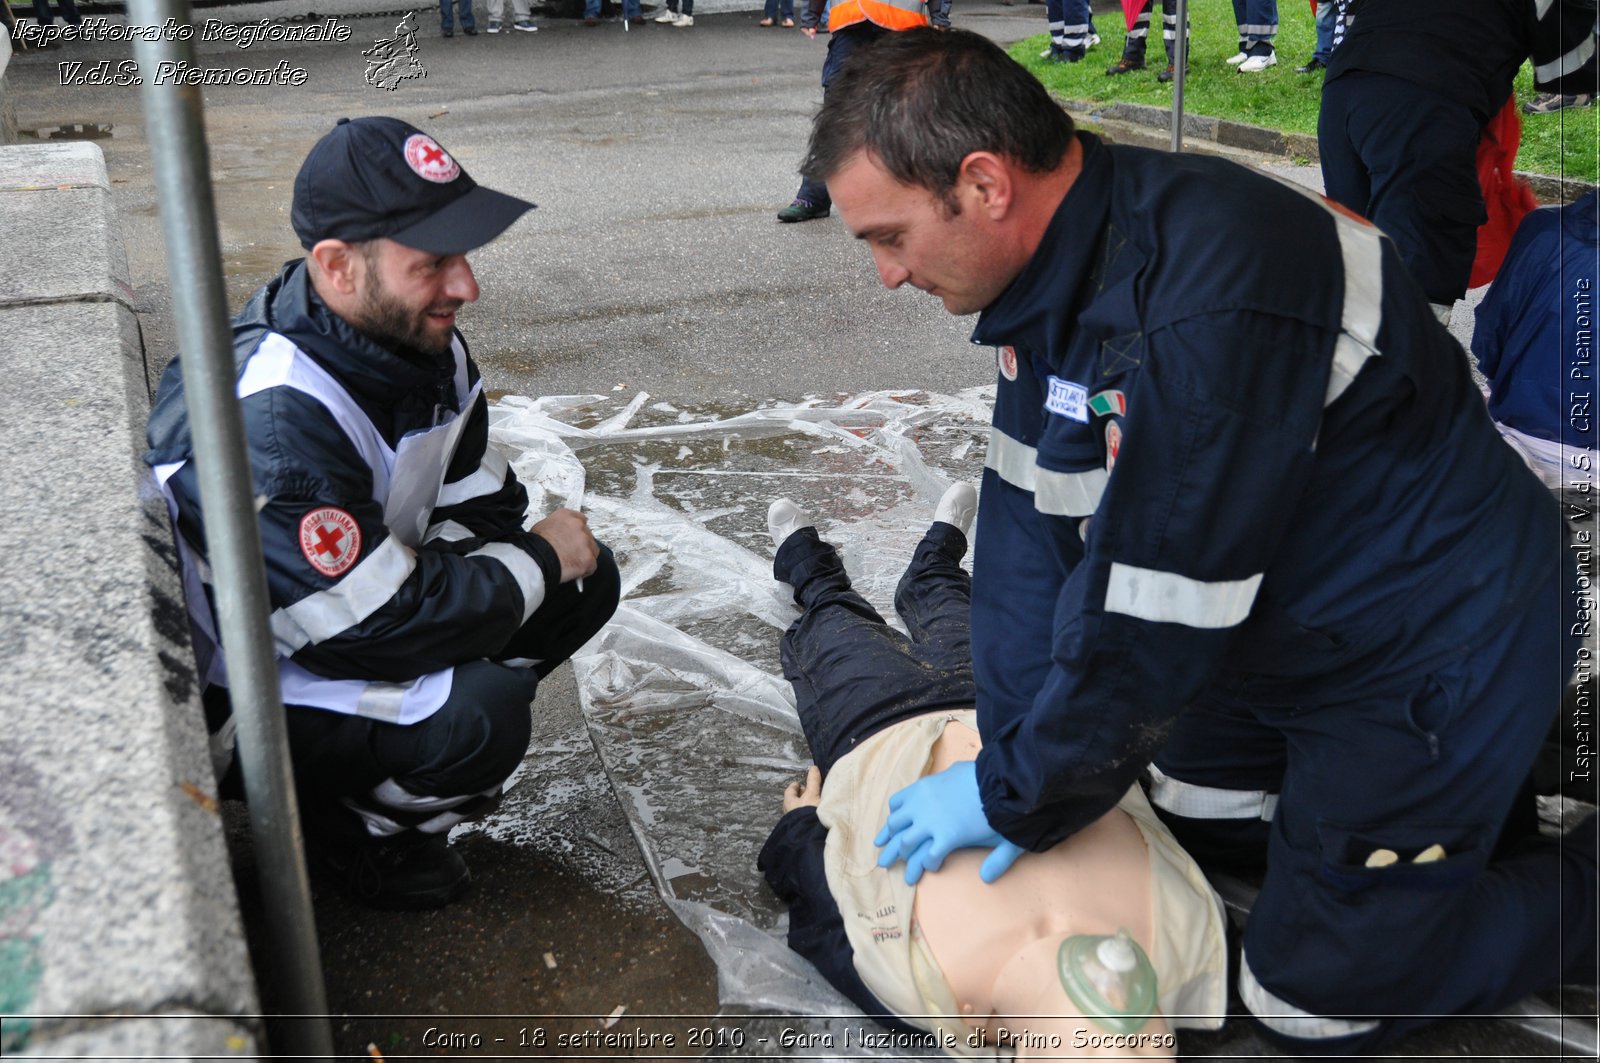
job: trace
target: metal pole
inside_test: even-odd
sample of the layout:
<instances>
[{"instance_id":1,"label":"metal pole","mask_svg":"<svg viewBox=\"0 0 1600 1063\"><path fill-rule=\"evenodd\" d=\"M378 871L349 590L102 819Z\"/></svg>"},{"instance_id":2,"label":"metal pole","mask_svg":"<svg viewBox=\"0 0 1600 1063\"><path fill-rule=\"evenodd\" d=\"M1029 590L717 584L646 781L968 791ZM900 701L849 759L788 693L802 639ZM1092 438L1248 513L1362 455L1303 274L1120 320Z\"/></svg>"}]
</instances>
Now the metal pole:
<instances>
[{"instance_id":1,"label":"metal pole","mask_svg":"<svg viewBox=\"0 0 1600 1063\"><path fill-rule=\"evenodd\" d=\"M1183 99L1187 62L1188 29L1187 0L1177 0L1177 34L1171 136L1171 150L1175 153L1182 152L1182 130L1184 105Z\"/></svg>"},{"instance_id":2,"label":"metal pole","mask_svg":"<svg viewBox=\"0 0 1600 1063\"><path fill-rule=\"evenodd\" d=\"M214 584L219 635L226 652L232 708L238 722L237 739L269 932L264 938L272 988L295 1021L275 1024L279 1054L330 1059L332 1044L280 695L268 621L270 610L241 415L235 393L235 372L199 87L156 83L163 64L194 63L190 0L129 0L130 23L137 28L134 51L143 81L142 93L166 247L187 404Z\"/></svg>"}]
</instances>

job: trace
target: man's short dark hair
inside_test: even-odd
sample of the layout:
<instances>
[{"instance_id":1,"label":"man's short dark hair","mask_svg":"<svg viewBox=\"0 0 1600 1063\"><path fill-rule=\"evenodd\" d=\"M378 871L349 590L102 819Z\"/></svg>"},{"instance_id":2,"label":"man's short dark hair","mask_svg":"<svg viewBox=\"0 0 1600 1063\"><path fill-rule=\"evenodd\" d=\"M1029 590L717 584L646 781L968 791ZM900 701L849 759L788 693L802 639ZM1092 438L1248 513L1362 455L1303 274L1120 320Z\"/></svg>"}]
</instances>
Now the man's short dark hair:
<instances>
[{"instance_id":1,"label":"man's short dark hair","mask_svg":"<svg viewBox=\"0 0 1600 1063\"><path fill-rule=\"evenodd\" d=\"M869 151L896 180L927 189L949 204L962 160L973 151L991 151L1034 173L1050 172L1059 164L1074 135L1074 122L1035 78L988 39L976 33L919 28L888 34L852 55L828 87L824 105L815 119L802 174L825 182L861 150Z\"/></svg>"}]
</instances>

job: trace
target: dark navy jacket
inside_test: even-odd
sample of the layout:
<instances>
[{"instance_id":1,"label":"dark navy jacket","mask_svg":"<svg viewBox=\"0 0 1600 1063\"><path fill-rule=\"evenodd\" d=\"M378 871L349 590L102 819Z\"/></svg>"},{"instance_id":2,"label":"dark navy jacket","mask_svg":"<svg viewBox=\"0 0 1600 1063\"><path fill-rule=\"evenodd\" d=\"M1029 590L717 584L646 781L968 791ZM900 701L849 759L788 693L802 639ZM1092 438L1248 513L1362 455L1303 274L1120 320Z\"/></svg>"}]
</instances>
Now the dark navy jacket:
<instances>
[{"instance_id":1,"label":"dark navy jacket","mask_svg":"<svg viewBox=\"0 0 1600 1063\"><path fill-rule=\"evenodd\" d=\"M1327 81L1358 71L1388 75L1423 86L1469 108L1481 125L1496 114L1509 96L1519 67L1531 57L1538 91L1572 94L1596 92L1595 7L1593 0L1558 0L1540 5L1533 0L1357 0L1347 8L1349 29L1328 63Z\"/></svg>"},{"instance_id":2,"label":"dark navy jacket","mask_svg":"<svg viewBox=\"0 0 1600 1063\"><path fill-rule=\"evenodd\" d=\"M352 581L363 578L361 564L335 576L324 575L305 557L300 538L305 515L330 506L350 514L360 530L360 560L371 559L390 537L372 467L328 408L306 393L281 385L257 392L241 401L255 491L265 501L258 514L276 634L291 625L316 634L289 654L280 635L280 655L323 678L402 682L497 653L538 603L528 600L532 584L557 585L560 565L551 545L522 527L528 504L526 490L487 445L487 407L479 394L444 479L460 501L433 509L431 537L415 549L391 551L405 562L384 573L369 571L359 592ZM452 356L437 358L380 348L326 308L312 290L302 259L254 295L232 324L239 371L270 342L285 350L284 338L347 393L391 448L407 433L437 425L442 411L456 411L459 366ZM150 418L148 463L157 467L193 456L177 359L163 374ZM178 533L196 554L204 556L204 523L192 461L167 482L177 508ZM502 544L512 567L483 551L486 544ZM461 346L469 385L477 383L478 371ZM531 560L538 572L517 580L511 568L530 568L518 555Z\"/></svg>"},{"instance_id":3,"label":"dark navy jacket","mask_svg":"<svg viewBox=\"0 0 1600 1063\"><path fill-rule=\"evenodd\" d=\"M1153 756L1179 712L1210 686L1252 705L1308 708L1405 687L1417 677L1473 649L1557 562L1560 522L1555 503L1492 428L1460 347L1437 321L1388 242L1372 227L1304 190L1216 159L1115 147L1080 133L1085 163L1030 263L980 318L973 341L999 347L1001 370L976 535L972 636L984 746L976 762L984 809L995 829L1027 849L1045 849L1106 813Z\"/></svg>"}]
</instances>

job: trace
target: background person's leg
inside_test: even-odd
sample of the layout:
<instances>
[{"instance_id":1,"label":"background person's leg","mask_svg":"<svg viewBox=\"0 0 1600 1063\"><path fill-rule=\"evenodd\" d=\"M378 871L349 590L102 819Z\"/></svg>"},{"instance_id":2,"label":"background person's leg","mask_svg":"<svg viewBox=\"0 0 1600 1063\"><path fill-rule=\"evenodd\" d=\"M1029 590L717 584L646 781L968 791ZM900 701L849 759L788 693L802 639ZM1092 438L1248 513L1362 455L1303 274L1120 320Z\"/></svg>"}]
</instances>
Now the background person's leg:
<instances>
[{"instance_id":1,"label":"background person's leg","mask_svg":"<svg viewBox=\"0 0 1600 1063\"><path fill-rule=\"evenodd\" d=\"M828 88L835 74L856 48L871 41L886 32L871 23L858 23L829 34L826 56L821 76L824 103ZM795 196L795 204L785 211L792 215L785 218L785 212L780 213L780 220L798 221L825 216L831 208L831 198L824 182L803 176L801 184ZM793 206L804 204L809 210L793 213Z\"/></svg>"},{"instance_id":2,"label":"background person's leg","mask_svg":"<svg viewBox=\"0 0 1600 1063\"><path fill-rule=\"evenodd\" d=\"M1448 307L1464 295L1476 250L1477 230L1487 217L1476 169L1476 149L1482 131L1469 110L1435 93L1394 77L1378 76L1367 79L1365 106L1349 111L1349 133L1369 176L1370 192L1365 215L1394 241L1403 261L1431 303Z\"/></svg>"},{"instance_id":3,"label":"background person's leg","mask_svg":"<svg viewBox=\"0 0 1600 1063\"><path fill-rule=\"evenodd\" d=\"M1368 74L1356 72L1324 83L1318 119L1319 159L1325 193L1328 198L1361 216L1370 218L1371 180L1365 163L1352 136L1352 119L1363 108L1371 105Z\"/></svg>"}]
</instances>

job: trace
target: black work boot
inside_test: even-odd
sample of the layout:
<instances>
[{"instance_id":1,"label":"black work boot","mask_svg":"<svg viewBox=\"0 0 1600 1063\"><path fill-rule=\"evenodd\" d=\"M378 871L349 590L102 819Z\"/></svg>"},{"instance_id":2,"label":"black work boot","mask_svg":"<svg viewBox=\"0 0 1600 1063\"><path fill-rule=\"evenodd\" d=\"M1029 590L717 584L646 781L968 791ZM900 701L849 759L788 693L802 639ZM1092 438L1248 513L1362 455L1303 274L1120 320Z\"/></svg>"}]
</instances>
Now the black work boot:
<instances>
[{"instance_id":1,"label":"black work boot","mask_svg":"<svg viewBox=\"0 0 1600 1063\"><path fill-rule=\"evenodd\" d=\"M470 881L470 873L463 859L450 846L444 833L427 834L408 830L391 837L339 842L327 840L313 844L308 838L308 855L345 892L362 904L384 910L423 910L440 908L461 896Z\"/></svg>"}]
</instances>

